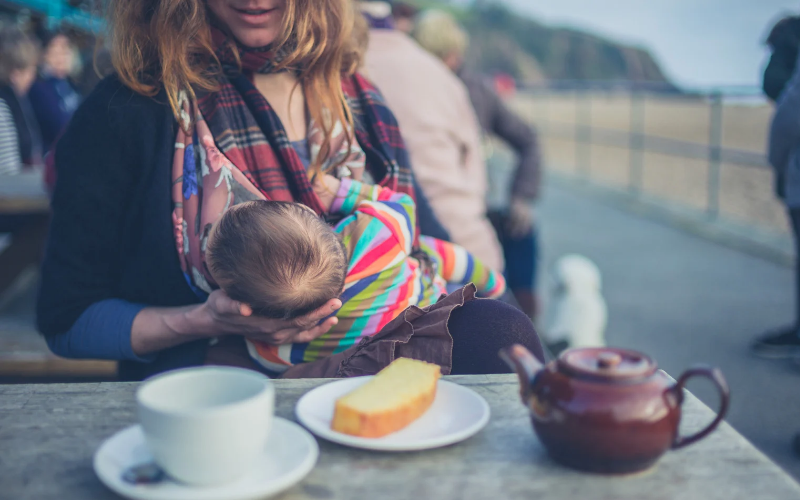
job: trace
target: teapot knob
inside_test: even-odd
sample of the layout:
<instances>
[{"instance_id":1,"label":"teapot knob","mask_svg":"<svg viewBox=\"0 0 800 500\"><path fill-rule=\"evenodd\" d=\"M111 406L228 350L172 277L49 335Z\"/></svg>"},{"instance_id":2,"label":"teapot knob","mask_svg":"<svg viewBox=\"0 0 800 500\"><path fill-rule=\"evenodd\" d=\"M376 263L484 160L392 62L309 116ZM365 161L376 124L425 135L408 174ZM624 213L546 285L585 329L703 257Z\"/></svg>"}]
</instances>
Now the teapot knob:
<instances>
[{"instance_id":1,"label":"teapot knob","mask_svg":"<svg viewBox=\"0 0 800 500\"><path fill-rule=\"evenodd\" d=\"M604 352L599 354L597 360L599 368L606 369L612 369L618 366L622 361L622 356L616 353L612 352Z\"/></svg>"}]
</instances>

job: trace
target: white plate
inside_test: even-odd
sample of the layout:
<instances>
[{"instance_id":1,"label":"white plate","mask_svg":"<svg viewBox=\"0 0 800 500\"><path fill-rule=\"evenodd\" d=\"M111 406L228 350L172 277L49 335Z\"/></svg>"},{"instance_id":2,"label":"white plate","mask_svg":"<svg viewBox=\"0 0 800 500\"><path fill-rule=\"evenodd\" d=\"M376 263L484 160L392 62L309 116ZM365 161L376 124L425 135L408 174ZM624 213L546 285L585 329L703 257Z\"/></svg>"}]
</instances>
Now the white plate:
<instances>
[{"instance_id":1,"label":"white plate","mask_svg":"<svg viewBox=\"0 0 800 500\"><path fill-rule=\"evenodd\" d=\"M101 481L113 491L125 497L140 500L244 500L259 499L282 492L302 480L313 468L317 460L319 452L316 440L300 426L285 419L275 417L265 453L253 465L252 470L239 480L225 485L210 487L198 487L176 482L168 478L160 483L149 485L134 485L122 480L122 473L130 466L152 461L152 456L146 446L141 426L135 425L122 430L104 442L94 455L94 469Z\"/></svg>"},{"instance_id":2,"label":"white plate","mask_svg":"<svg viewBox=\"0 0 800 500\"><path fill-rule=\"evenodd\" d=\"M330 427L333 416L335 400L368 381L371 377L359 377L332 382L314 389L303 396L298 402L295 410L298 420L316 435L329 441L358 448L385 451L407 451L428 449L445 446L462 441L474 435L488 423L490 410L486 400L470 389L447 381L439 380L435 400L427 412L404 429L380 438L369 438L357 437L333 431Z\"/></svg>"}]
</instances>

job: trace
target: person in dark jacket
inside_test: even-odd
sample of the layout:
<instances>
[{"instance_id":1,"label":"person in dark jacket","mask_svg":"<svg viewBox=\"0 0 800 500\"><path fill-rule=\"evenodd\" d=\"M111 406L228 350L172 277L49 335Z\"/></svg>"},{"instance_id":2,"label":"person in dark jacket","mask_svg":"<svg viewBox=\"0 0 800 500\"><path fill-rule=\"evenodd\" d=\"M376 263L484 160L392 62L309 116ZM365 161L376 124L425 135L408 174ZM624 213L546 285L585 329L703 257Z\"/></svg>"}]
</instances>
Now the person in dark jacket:
<instances>
[{"instance_id":1,"label":"person in dark jacket","mask_svg":"<svg viewBox=\"0 0 800 500\"><path fill-rule=\"evenodd\" d=\"M796 253L800 256L800 64L800 55L795 51L794 72L780 91L770 128L768 150L768 159L775 172L777 195L786 206L796 247ZM795 276L795 319L791 324L765 333L754 340L751 346L753 353L761 357L778 359L785 358L792 358L800 365L800 260L796 255ZM800 456L800 433L793 439L793 449Z\"/></svg>"},{"instance_id":2,"label":"person in dark jacket","mask_svg":"<svg viewBox=\"0 0 800 500\"><path fill-rule=\"evenodd\" d=\"M450 15L443 11L429 10L419 17L413 34L421 46L438 57L459 76L468 89L470 99L484 133L499 138L511 147L519 159L510 184L510 192L494 196L498 186L492 186L488 203L489 217L495 227L504 251L508 286L523 309L531 317L535 317L537 312L536 280L537 242L534 220L534 203L538 196L540 181L540 152L536 133L532 127L508 108L489 82L481 75L468 71L464 65L464 56L468 43L467 34ZM490 158L487 162L489 169L490 185L500 177L497 170L503 170L503 165L496 165L498 158Z\"/></svg>"},{"instance_id":3,"label":"person in dark jacket","mask_svg":"<svg viewBox=\"0 0 800 500\"><path fill-rule=\"evenodd\" d=\"M0 38L0 174L18 174L24 166L39 165L41 158L41 142L35 117L27 98L28 92L35 78L39 54L38 47L34 40L17 28L3 28Z\"/></svg>"},{"instance_id":4,"label":"person in dark jacket","mask_svg":"<svg viewBox=\"0 0 800 500\"><path fill-rule=\"evenodd\" d=\"M63 33L57 32L44 36L43 62L39 77L30 90L30 100L38 121L42 136L45 152L51 148L59 135L64 129L81 102L81 97L70 79L70 75L73 69L75 53L71 41L67 35Z\"/></svg>"},{"instance_id":5,"label":"person in dark jacket","mask_svg":"<svg viewBox=\"0 0 800 500\"><path fill-rule=\"evenodd\" d=\"M787 83L793 74L800 46L800 17L784 17L772 29L766 41L772 52L771 58L765 70L763 78L763 90L765 94L771 101L776 102Z\"/></svg>"},{"instance_id":6,"label":"person in dark jacket","mask_svg":"<svg viewBox=\"0 0 800 500\"><path fill-rule=\"evenodd\" d=\"M779 97L771 123L768 148L768 159L775 173L777 195L786 206L794 237L800 252L800 69L795 65L795 70ZM787 358L795 356L800 360L800 266L797 266L796 301L795 321L787 326L758 338L752 346L754 353L765 357L776 358Z\"/></svg>"}]
</instances>

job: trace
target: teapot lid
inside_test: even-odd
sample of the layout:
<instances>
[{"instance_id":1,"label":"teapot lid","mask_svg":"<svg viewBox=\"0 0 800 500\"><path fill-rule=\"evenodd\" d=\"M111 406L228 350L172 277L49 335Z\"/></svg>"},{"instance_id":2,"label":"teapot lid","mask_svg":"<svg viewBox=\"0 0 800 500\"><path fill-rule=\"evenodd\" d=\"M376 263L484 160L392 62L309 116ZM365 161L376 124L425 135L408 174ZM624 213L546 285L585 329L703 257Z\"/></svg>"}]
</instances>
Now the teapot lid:
<instances>
[{"instance_id":1,"label":"teapot lid","mask_svg":"<svg viewBox=\"0 0 800 500\"><path fill-rule=\"evenodd\" d=\"M598 379L609 382L629 382L648 377L656 371L658 365L649 356L635 351L615 348L574 348L566 351L559 356L558 361L559 369L574 377Z\"/></svg>"}]
</instances>

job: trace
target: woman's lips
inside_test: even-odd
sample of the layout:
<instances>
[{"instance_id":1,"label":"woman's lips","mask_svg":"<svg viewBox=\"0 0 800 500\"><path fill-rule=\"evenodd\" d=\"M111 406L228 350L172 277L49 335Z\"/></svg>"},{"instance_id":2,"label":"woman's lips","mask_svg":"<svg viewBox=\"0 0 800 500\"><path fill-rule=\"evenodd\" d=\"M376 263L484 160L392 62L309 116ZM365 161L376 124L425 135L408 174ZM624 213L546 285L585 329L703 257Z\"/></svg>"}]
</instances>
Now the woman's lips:
<instances>
[{"instance_id":1,"label":"woman's lips","mask_svg":"<svg viewBox=\"0 0 800 500\"><path fill-rule=\"evenodd\" d=\"M238 17L248 24L256 25L260 25L268 21L274 14L278 12L278 8L264 9L247 9L233 8L232 10L236 13Z\"/></svg>"}]
</instances>

